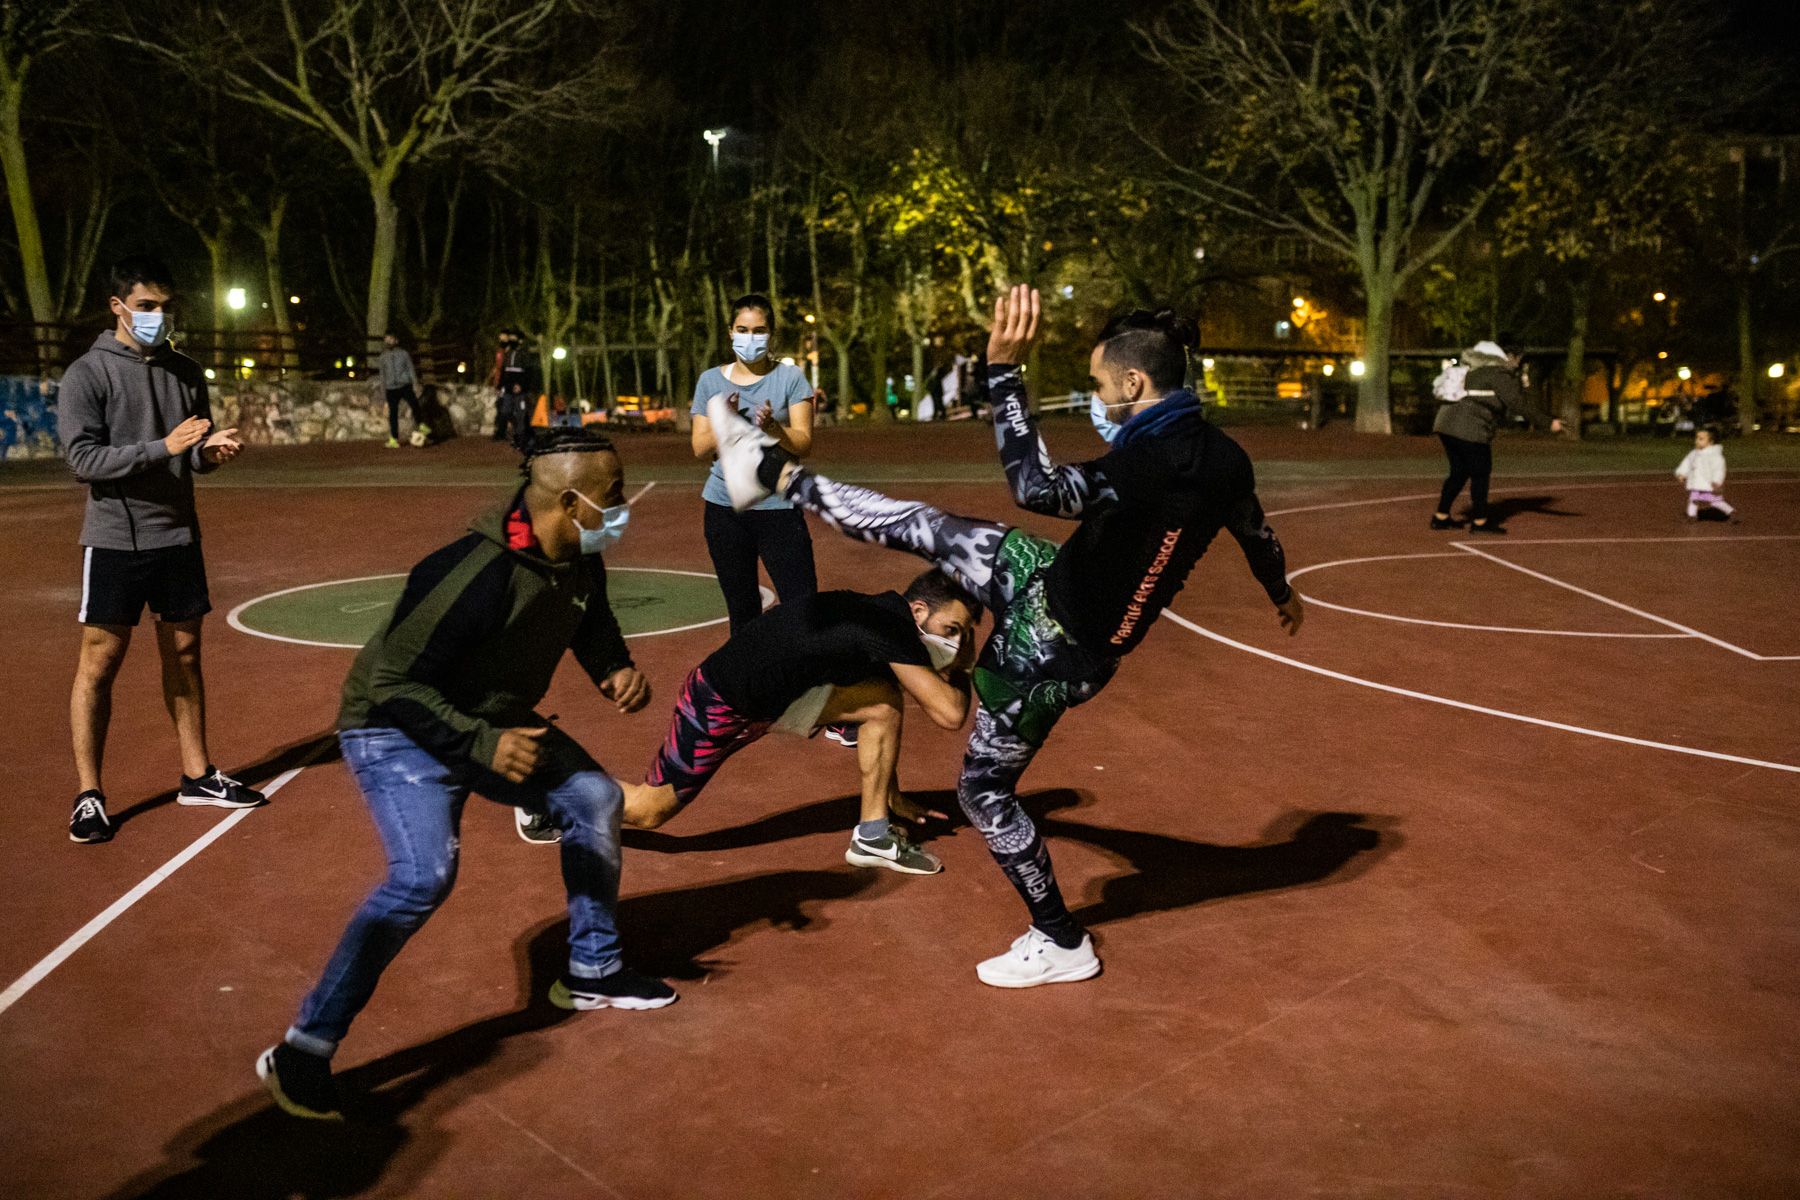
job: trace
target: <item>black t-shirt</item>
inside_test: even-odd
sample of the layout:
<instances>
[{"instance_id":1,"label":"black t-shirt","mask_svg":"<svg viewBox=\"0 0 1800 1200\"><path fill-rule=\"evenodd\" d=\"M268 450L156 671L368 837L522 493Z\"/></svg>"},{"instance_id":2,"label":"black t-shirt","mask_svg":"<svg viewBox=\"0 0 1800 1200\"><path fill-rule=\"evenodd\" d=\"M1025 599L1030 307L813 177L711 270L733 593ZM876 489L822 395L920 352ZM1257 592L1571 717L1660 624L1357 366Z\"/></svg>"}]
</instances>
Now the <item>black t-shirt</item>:
<instances>
[{"instance_id":1,"label":"black t-shirt","mask_svg":"<svg viewBox=\"0 0 1800 1200\"><path fill-rule=\"evenodd\" d=\"M819 685L849 686L874 678L891 678L890 662L930 667L930 658L905 600L895 592L869 595L848 591L831 591L776 605L745 625L701 664L701 671L716 692L741 715L758 721L778 718L799 696Z\"/></svg>"}]
</instances>

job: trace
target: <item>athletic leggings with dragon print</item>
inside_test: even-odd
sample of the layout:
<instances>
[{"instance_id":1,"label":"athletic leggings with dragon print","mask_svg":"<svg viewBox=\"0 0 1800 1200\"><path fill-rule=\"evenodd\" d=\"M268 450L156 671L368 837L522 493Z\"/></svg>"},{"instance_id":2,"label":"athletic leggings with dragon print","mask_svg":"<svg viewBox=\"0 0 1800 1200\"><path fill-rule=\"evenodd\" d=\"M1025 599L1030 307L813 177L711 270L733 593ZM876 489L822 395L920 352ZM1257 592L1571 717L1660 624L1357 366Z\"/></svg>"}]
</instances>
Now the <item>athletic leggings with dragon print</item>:
<instances>
[{"instance_id":1,"label":"athletic leggings with dragon print","mask_svg":"<svg viewBox=\"0 0 1800 1200\"><path fill-rule=\"evenodd\" d=\"M1017 798L1018 783L1063 711L1095 696L1116 670L1117 660L1090 654L1070 639L1046 607L1043 571L1058 553L1056 544L1005 525L952 515L924 503L900 500L796 468L785 491L788 497L848 536L923 557L985 604L994 614L994 628L974 670L978 707L957 790L960 804L1027 905L1035 925L1063 945L1074 946L1083 934L1062 899L1044 842Z\"/></svg>"}]
</instances>

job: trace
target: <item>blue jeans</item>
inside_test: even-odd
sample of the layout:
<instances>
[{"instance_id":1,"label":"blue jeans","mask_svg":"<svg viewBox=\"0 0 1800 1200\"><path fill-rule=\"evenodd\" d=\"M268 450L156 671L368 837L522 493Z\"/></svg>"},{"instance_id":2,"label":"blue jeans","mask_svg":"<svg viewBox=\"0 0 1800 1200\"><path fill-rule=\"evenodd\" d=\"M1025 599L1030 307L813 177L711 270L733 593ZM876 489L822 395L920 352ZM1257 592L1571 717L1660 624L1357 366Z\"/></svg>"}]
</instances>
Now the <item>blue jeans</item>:
<instances>
[{"instance_id":1,"label":"blue jeans","mask_svg":"<svg viewBox=\"0 0 1800 1200\"><path fill-rule=\"evenodd\" d=\"M553 728L544 740L545 756L536 774L517 786L482 768L446 766L396 728L341 730L339 739L345 759L366 800L386 851L389 875L357 909L319 981L303 1002L287 1041L315 1054L331 1055L373 993L383 971L450 893L457 870L461 814L471 789L498 802L546 813L561 831L560 854L570 916L570 972L595 979L619 970L620 946L615 920L620 874L620 822L622 791L610 776L570 738Z\"/></svg>"}]
</instances>

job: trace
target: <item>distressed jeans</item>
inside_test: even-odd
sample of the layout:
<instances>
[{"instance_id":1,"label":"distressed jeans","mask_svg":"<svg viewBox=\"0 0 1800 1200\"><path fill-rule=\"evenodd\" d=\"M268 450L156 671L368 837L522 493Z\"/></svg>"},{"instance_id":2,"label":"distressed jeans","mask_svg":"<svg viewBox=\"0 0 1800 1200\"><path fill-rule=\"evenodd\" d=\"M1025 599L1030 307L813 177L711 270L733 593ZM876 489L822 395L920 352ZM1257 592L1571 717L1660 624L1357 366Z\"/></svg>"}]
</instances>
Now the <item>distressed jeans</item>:
<instances>
[{"instance_id":1,"label":"distressed jeans","mask_svg":"<svg viewBox=\"0 0 1800 1200\"><path fill-rule=\"evenodd\" d=\"M339 738L346 762L366 800L387 854L388 876L358 907L318 982L303 1002L285 1040L300 1049L329 1057L372 995L383 971L451 892L458 864L460 819L471 789L498 802L547 813L563 835L559 846L570 917L569 970L576 975L598 979L619 969L620 950L615 918L619 886L621 789L607 773L571 739L554 728L545 740L545 759L535 776L518 786L480 768L446 766L396 728L341 730Z\"/></svg>"}]
</instances>

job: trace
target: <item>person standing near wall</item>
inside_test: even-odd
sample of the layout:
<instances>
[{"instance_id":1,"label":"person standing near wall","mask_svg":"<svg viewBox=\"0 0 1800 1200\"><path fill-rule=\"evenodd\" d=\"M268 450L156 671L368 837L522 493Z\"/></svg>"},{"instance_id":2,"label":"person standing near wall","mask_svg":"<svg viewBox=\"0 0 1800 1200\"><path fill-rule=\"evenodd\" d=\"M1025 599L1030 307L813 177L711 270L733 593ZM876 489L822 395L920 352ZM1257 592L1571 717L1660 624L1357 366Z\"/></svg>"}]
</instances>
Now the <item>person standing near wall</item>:
<instances>
[{"instance_id":1,"label":"person standing near wall","mask_svg":"<svg viewBox=\"0 0 1800 1200\"><path fill-rule=\"evenodd\" d=\"M58 433L65 457L76 478L89 488L82 533L81 647L70 707L73 746L80 789L70 819L69 838L78 843L109 842L116 829L106 810L101 774L115 679L145 606L155 614L165 702L175 727L182 766L176 801L181 805L241 808L263 804L265 797L215 767L207 748L201 653L202 620L211 607L196 513L193 478L235 458L243 450L234 428L213 432L207 384L201 366L168 345L175 288L167 265L147 255L121 259L112 270L110 307L116 321L64 375L58 399Z\"/></svg>"},{"instance_id":2,"label":"person standing near wall","mask_svg":"<svg viewBox=\"0 0 1800 1200\"><path fill-rule=\"evenodd\" d=\"M387 448L399 448L398 419L400 405L404 402L410 409L416 430L429 438L430 431L421 416L416 388L418 382L413 360L409 352L400 346L397 335L390 332L384 335L384 347L378 359L378 368L387 403L389 437L386 444Z\"/></svg>"}]
</instances>

